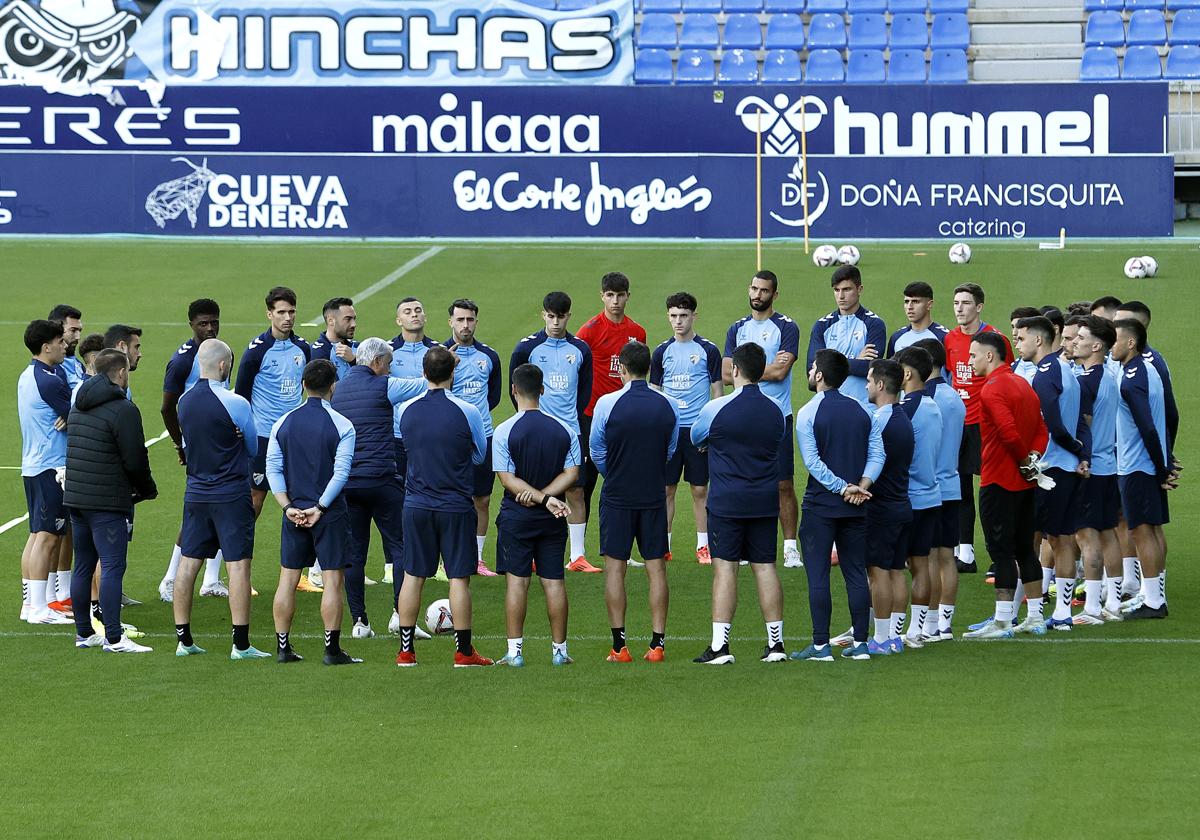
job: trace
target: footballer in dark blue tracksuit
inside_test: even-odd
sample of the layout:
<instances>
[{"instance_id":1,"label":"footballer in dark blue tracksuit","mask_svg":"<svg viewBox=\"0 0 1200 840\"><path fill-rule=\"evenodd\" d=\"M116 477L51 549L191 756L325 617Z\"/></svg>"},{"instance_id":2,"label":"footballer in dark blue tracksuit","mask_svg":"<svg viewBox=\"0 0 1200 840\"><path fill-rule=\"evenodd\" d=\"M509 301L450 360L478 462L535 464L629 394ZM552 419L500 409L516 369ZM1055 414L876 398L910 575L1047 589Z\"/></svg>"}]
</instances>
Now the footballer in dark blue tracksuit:
<instances>
[{"instance_id":1,"label":"footballer in dark blue tracksuit","mask_svg":"<svg viewBox=\"0 0 1200 840\"><path fill-rule=\"evenodd\" d=\"M194 581L203 561L222 551L229 574L229 597L234 639L233 659L267 657L261 651L248 655L251 585L250 568L253 552L255 519L251 498L251 462L257 453L258 437L249 402L225 387L233 361L230 347L216 338L201 343L196 355L200 378L177 402L178 417L186 458L187 481L180 539L181 559L176 579L181 583L175 590L173 605L177 636L177 656L204 653L191 638L190 622Z\"/></svg>"},{"instance_id":2,"label":"footballer in dark blue tracksuit","mask_svg":"<svg viewBox=\"0 0 1200 840\"><path fill-rule=\"evenodd\" d=\"M792 656L802 660L833 661L828 632L832 609L829 581L832 549L836 541L842 574L846 584L855 643L843 652L844 658L869 658L866 645L870 597L865 571L866 529L863 503L870 495L864 492L878 478L884 462L882 443L863 404L839 390L851 372L848 359L836 350L823 349L816 352L808 380L818 394L797 413L796 430L800 453L810 475L801 504L800 540L809 586L809 598L813 627L813 644Z\"/></svg>"},{"instance_id":3,"label":"footballer in dark blue tracksuit","mask_svg":"<svg viewBox=\"0 0 1200 840\"><path fill-rule=\"evenodd\" d=\"M300 657L291 649L289 637L295 603L295 590L302 570L321 557L325 584L320 606L325 629L325 665L361 663L340 648L340 629L343 607L341 592L343 571L348 567L351 541L347 511L343 490L352 468L356 435L353 424L329 405L336 383L336 367L327 360L314 360L304 367L301 380L309 398L301 406L285 414L271 429L266 464L270 489L284 511L281 539L281 574L274 605L277 640L277 660L282 663L298 661Z\"/></svg>"},{"instance_id":4,"label":"footballer in dark blue tracksuit","mask_svg":"<svg viewBox=\"0 0 1200 840\"><path fill-rule=\"evenodd\" d=\"M787 659L783 647L782 590L775 565L779 498L779 476L776 461L786 426L783 411L777 402L760 390L758 383L767 365L767 355L757 343L747 342L736 347L730 355L734 392L706 404L691 426L692 444L708 451L710 487L707 505L714 576L711 644L694 662L717 665L735 662L727 643L736 606L736 581L739 561L749 563L755 574L768 640L761 660L773 663Z\"/></svg>"},{"instance_id":5,"label":"footballer in dark blue tracksuit","mask_svg":"<svg viewBox=\"0 0 1200 840\"><path fill-rule=\"evenodd\" d=\"M356 313L352 300L344 297L337 297L326 302L323 307L323 317L327 328L311 345L311 359L327 359L335 365L339 382L345 378L355 363L355 352L359 344L353 339L356 329Z\"/></svg>"},{"instance_id":6,"label":"footballer in dark blue tracksuit","mask_svg":"<svg viewBox=\"0 0 1200 840\"><path fill-rule=\"evenodd\" d=\"M479 655L471 644L471 604L469 582L477 567L474 541L476 516L471 496L474 466L483 461L487 450L482 418L475 407L451 394L456 359L448 349L437 345L428 350L421 365L429 387L427 393L398 407L401 434L407 455L403 561L405 574L398 605L401 646L396 663L403 667L417 664L412 646L424 580L436 573L440 556L450 581L450 601L456 639L455 668L491 665L492 661Z\"/></svg>"},{"instance_id":7,"label":"footballer in dark blue tracksuit","mask_svg":"<svg viewBox=\"0 0 1200 840\"><path fill-rule=\"evenodd\" d=\"M662 661L668 601L665 559L668 549L665 493L657 488L666 486L666 467L678 444L679 416L675 402L648 385L652 357L646 344L633 340L620 349L618 369L624 387L599 398L594 409L589 443L592 460L604 479L600 500L600 549L606 560L606 600L614 642L608 661L631 661L625 638L626 596L624 582L627 561L631 558L634 540L647 565L652 631L651 647L644 657L650 661Z\"/></svg>"}]
</instances>

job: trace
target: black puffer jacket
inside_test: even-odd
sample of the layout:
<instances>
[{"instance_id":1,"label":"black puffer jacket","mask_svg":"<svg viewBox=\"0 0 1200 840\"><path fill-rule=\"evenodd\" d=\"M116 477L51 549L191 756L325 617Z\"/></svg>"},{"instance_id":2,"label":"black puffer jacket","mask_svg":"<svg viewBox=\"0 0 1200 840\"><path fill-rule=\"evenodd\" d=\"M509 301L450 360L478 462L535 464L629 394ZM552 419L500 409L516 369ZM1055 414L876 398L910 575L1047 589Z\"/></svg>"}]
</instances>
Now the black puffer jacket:
<instances>
[{"instance_id":1,"label":"black puffer jacket","mask_svg":"<svg viewBox=\"0 0 1200 840\"><path fill-rule=\"evenodd\" d=\"M80 388L68 420L68 443L64 503L69 508L130 513L135 502L157 497L157 489L150 470L140 412L121 389L103 375L96 375L85 381Z\"/></svg>"}]
</instances>

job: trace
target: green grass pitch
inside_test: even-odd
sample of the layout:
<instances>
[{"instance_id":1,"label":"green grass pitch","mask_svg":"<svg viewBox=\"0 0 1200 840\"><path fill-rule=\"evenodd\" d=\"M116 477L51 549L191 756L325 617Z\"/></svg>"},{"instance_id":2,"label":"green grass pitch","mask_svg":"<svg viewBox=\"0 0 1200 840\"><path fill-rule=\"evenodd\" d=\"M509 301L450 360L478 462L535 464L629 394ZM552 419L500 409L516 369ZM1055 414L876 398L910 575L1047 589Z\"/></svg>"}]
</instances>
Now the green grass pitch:
<instances>
[{"instance_id":1,"label":"green grass pitch","mask_svg":"<svg viewBox=\"0 0 1200 840\"><path fill-rule=\"evenodd\" d=\"M78 828L100 837L412 836L477 837L1138 837L1191 835L1197 818L1196 711L1199 640L1195 463L1200 393L1192 364L1197 245L1158 243L1069 243L1065 251L1038 252L1033 243L977 243L969 266L951 266L942 243L863 243L864 302L896 329L902 325L901 288L912 279L928 279L937 291L937 320L952 326L951 291L959 281L978 280L989 294L984 317L1004 328L1010 308L1110 295L1146 300L1156 313L1150 339L1171 361L1183 421L1178 453L1186 467L1168 531L1172 614L1169 620L1080 629L1066 637L983 645L957 641L881 661L765 666L756 661L765 637L751 581L743 574L733 644L737 665L709 670L690 664L709 634L709 570L693 562L690 503L679 497L666 664L652 668L639 660L649 633L644 576L629 572L632 666L607 665L609 638L600 575L570 575L572 668L552 669L543 600L532 587L524 671L453 671L448 637L418 645L421 668L398 671L391 637L344 643L367 662L356 668L321 667L317 596L299 594L295 645L309 660L294 667L229 662L227 603L197 598L192 627L210 656L176 660L170 610L155 597L178 527L184 478L169 444L150 448L161 497L139 507L125 590L147 603L124 614L149 634L154 654L127 658L74 649L68 632L19 623L17 562L28 531L22 523L0 535L6 571L0 578L0 687L9 719L0 743L0 834L50 838ZM278 282L297 289L302 321L314 321L325 298L366 290L436 243L249 243L122 240L0 240L0 282L6 313L0 327L10 359L0 370L0 523L24 513L14 386L28 355L20 342L24 324L63 301L84 309L85 333L119 321L143 326L145 356L131 383L150 438L160 433L160 386L165 361L188 336L185 308L194 297L214 297L223 305L222 337L239 353L265 327L263 293ZM699 296L699 331L722 345L726 327L747 310L745 288L755 265L752 243L542 244L445 242L441 251L358 306L358 338L395 335L394 302L412 293L427 305L430 335L445 338L445 307L456 296L473 296L481 306L480 336L506 360L516 340L538 328L541 295L559 287L574 296L573 329L599 310L599 276L620 269L633 279L629 314L647 328L652 345L670 336L662 300L681 288ZM815 269L795 243L767 243L763 261L782 277L779 310L799 321L803 343L813 319L833 309L827 270ZM252 639L273 651L270 603L277 577L279 510L270 499L257 534ZM503 654L502 579L473 583L477 645L487 655ZM789 650L810 633L804 573L782 569ZM988 612L993 594L980 575L964 579L955 623L959 631ZM1127 281L1121 263L1149 250L1161 263L1157 280ZM367 589L376 629L386 626L390 590ZM835 633L849 621L835 573ZM376 538L368 572L378 579L382 561ZM445 585L429 582L424 602L444 596ZM795 377L796 406L808 398L801 373ZM594 559L598 540L594 524L587 538Z\"/></svg>"}]
</instances>

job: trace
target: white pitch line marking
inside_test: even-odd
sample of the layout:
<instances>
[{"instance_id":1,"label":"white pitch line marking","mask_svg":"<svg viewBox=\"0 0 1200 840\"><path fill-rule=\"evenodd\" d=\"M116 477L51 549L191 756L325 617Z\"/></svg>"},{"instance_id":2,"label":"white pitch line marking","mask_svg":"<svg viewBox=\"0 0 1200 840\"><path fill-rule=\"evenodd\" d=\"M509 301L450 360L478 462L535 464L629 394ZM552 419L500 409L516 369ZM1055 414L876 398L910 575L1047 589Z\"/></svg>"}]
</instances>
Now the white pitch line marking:
<instances>
[{"instance_id":1,"label":"white pitch line marking","mask_svg":"<svg viewBox=\"0 0 1200 840\"><path fill-rule=\"evenodd\" d=\"M412 258L376 282L352 297L356 305L368 298L385 289L402 277L414 270L428 260L445 250L446 246L432 246L420 254ZM323 319L319 317L311 321L301 324L302 327L314 327L319 326L323 323Z\"/></svg>"}]
</instances>

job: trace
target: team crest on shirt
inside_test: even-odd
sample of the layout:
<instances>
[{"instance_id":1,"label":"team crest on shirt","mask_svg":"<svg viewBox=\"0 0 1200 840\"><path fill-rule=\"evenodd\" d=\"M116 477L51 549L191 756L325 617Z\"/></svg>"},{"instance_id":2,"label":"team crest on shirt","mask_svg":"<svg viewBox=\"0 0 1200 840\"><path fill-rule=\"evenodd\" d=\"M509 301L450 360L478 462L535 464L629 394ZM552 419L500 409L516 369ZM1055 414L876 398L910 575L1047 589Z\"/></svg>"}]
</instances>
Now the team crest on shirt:
<instances>
[{"instance_id":1,"label":"team crest on shirt","mask_svg":"<svg viewBox=\"0 0 1200 840\"><path fill-rule=\"evenodd\" d=\"M301 354L297 354L293 356L293 365L300 366L304 364L303 360L303 356Z\"/></svg>"},{"instance_id":2,"label":"team crest on shirt","mask_svg":"<svg viewBox=\"0 0 1200 840\"><path fill-rule=\"evenodd\" d=\"M480 359L476 361L476 365L481 372L486 372L487 365L484 359Z\"/></svg>"},{"instance_id":3,"label":"team crest on shirt","mask_svg":"<svg viewBox=\"0 0 1200 840\"><path fill-rule=\"evenodd\" d=\"M768 330L764 329L760 335L760 340L765 342L769 339L770 335Z\"/></svg>"},{"instance_id":4,"label":"team crest on shirt","mask_svg":"<svg viewBox=\"0 0 1200 840\"><path fill-rule=\"evenodd\" d=\"M697 364L700 358L699 354L693 354L689 356L690 363L693 365Z\"/></svg>"},{"instance_id":5,"label":"team crest on shirt","mask_svg":"<svg viewBox=\"0 0 1200 840\"><path fill-rule=\"evenodd\" d=\"M574 365L576 361L576 354L568 354L564 357L568 365Z\"/></svg>"}]
</instances>

